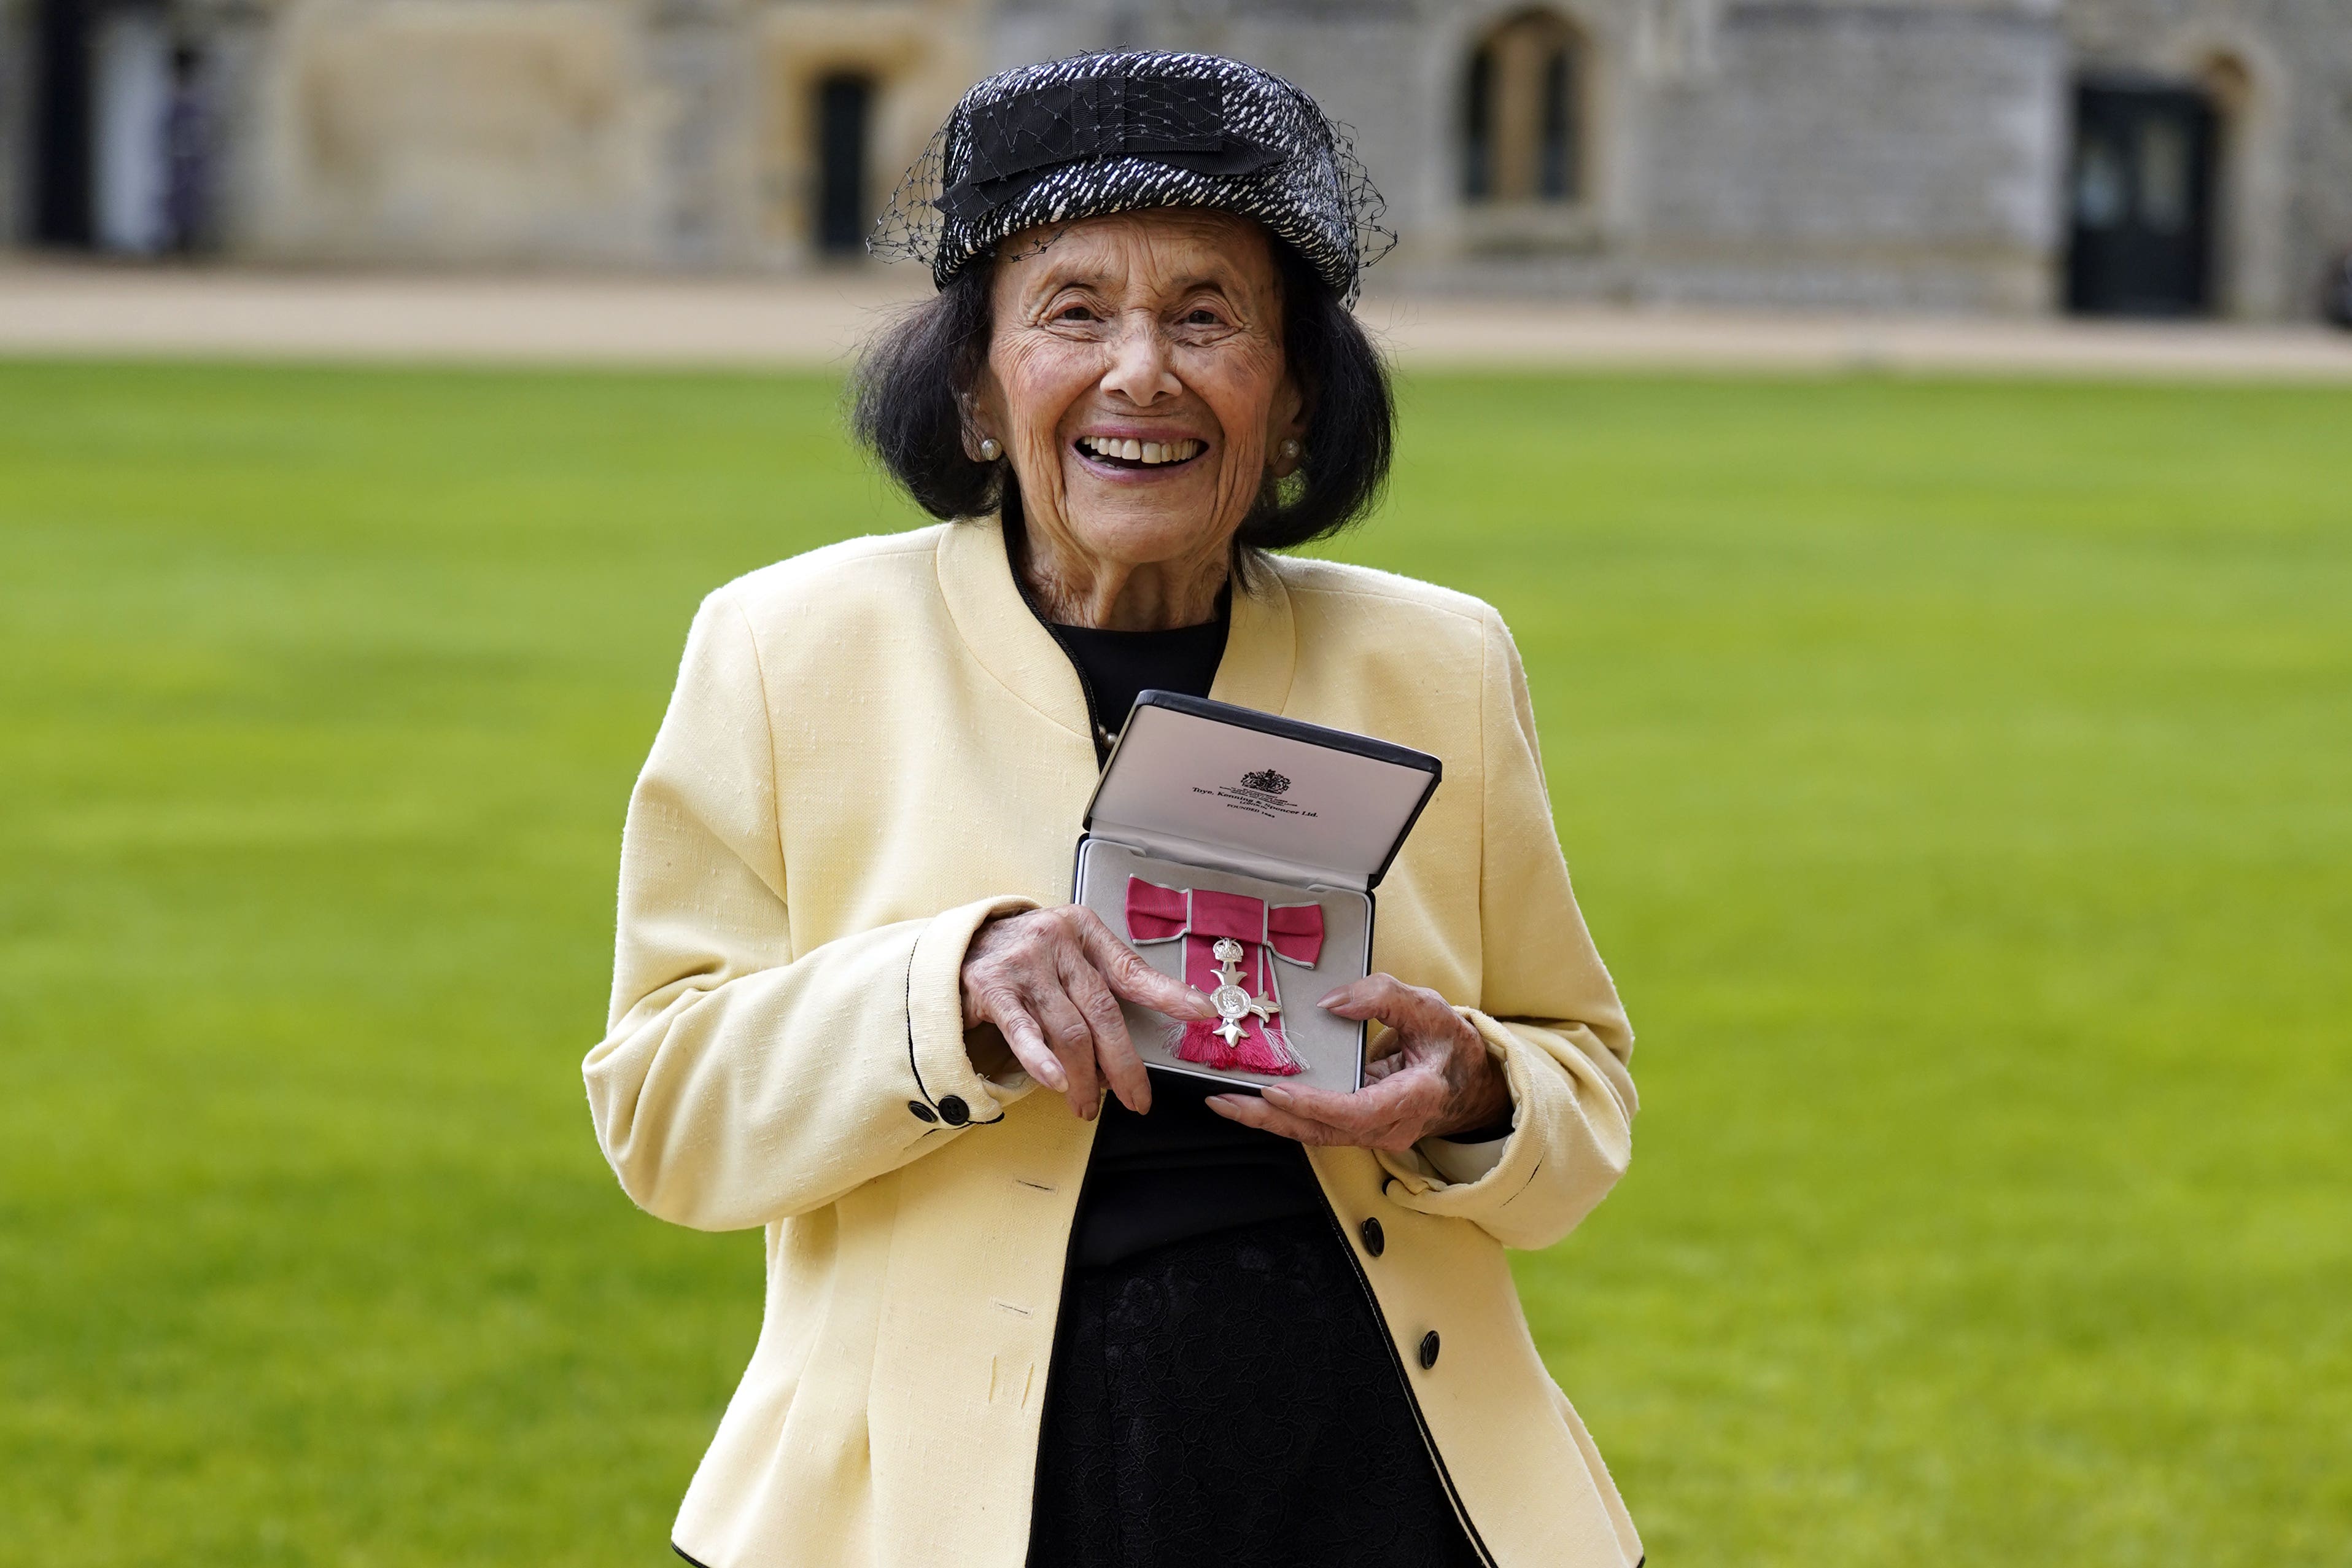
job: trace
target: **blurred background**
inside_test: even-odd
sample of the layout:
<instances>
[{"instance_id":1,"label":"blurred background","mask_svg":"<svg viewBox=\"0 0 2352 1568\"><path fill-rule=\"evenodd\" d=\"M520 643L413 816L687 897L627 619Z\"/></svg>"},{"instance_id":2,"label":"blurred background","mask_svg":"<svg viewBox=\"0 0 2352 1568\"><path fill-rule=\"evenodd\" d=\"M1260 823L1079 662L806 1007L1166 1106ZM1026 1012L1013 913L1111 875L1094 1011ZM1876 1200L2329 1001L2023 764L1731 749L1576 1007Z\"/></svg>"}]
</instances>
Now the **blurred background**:
<instances>
[{"instance_id":1,"label":"blurred background","mask_svg":"<svg viewBox=\"0 0 2352 1568\"><path fill-rule=\"evenodd\" d=\"M2325 311L2352 232L2352 30L2341 0L1580 0L1556 6L1433 0L4 0L0 27L0 239L125 255L192 250L248 261L794 270L859 255L875 209L965 85L1002 66L1116 44L1231 52L1291 76L1355 129L1402 241L1385 280L1616 300L2313 319Z\"/></svg>"},{"instance_id":2,"label":"blurred background","mask_svg":"<svg viewBox=\"0 0 2352 1568\"><path fill-rule=\"evenodd\" d=\"M1449 584L1496 603L1527 654L1559 826L1585 910L1640 1030L1637 1159L1623 1187L1567 1243L1516 1261L1536 1342L1598 1436L1659 1564L2346 1568L2352 1548L2352 18L2344 0L1171 0L1154 5L1032 0L0 0L0 1562L155 1565L650 1563L758 1329L760 1240L681 1232L632 1210L595 1152L577 1066L604 1026L619 823L699 596L739 573L835 539L921 521L845 443L840 386L856 342L929 279L863 260L867 226L954 96L994 67L1120 42L1217 48L1286 72L1351 122L1400 238L1362 309L1400 366L1401 454L1387 506L1328 552Z\"/></svg>"}]
</instances>

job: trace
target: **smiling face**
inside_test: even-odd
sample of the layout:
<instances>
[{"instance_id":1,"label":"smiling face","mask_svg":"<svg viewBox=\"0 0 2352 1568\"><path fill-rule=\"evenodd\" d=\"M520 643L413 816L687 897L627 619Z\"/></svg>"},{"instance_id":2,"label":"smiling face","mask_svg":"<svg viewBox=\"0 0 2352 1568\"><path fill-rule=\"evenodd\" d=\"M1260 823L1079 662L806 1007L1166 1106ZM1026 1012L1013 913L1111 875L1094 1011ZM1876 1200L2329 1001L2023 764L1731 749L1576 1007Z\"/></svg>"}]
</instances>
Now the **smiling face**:
<instances>
[{"instance_id":1,"label":"smiling face","mask_svg":"<svg viewBox=\"0 0 2352 1568\"><path fill-rule=\"evenodd\" d=\"M1255 223L1218 212L1164 209L1082 220L1035 248L1036 235L1013 237L992 279L992 336L986 368L971 400L971 442L989 437L1001 442L1019 480L1035 567L1050 599L1100 599L1099 584L1161 575L1174 584L1206 582L1211 601L1230 557L1231 542L1267 479L1297 466L1282 447L1302 431L1302 399L1285 362L1280 277L1269 237ZM1153 591L1146 600L1168 599L1206 618L1194 593ZM1124 614L1088 617L1093 625L1138 617ZM1144 608L1140 618L1184 624Z\"/></svg>"}]
</instances>

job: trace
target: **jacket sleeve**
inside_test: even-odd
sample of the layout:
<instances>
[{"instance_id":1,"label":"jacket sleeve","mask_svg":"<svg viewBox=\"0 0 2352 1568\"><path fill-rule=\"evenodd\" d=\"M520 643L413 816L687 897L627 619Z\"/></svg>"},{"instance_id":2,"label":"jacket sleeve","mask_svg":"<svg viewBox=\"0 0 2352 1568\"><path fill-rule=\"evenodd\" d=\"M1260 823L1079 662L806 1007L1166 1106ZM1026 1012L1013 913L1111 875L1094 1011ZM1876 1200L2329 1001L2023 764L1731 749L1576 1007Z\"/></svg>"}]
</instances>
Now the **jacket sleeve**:
<instances>
[{"instance_id":1,"label":"jacket sleeve","mask_svg":"<svg viewBox=\"0 0 2352 1568\"><path fill-rule=\"evenodd\" d=\"M1402 1155L1380 1155L1395 1182L1391 1196L1410 1210L1471 1220L1510 1247L1544 1247L1564 1237L1603 1198L1628 1165L1637 1096L1628 1066L1633 1036L1577 906L1551 816L1524 670L1507 628L1488 611L1482 699L1484 822L1480 901L1483 962L1481 1006L1459 1008L1505 1068L1514 1102L1512 1131L1499 1145L1479 1146L1484 1156L1431 1139Z\"/></svg>"},{"instance_id":2,"label":"jacket sleeve","mask_svg":"<svg viewBox=\"0 0 2352 1568\"><path fill-rule=\"evenodd\" d=\"M627 810L621 858L614 982L605 1037L588 1053L583 1068L597 1139L625 1192L651 1214L709 1231L759 1226L813 1208L1003 1116L1004 1104L1031 1086L1016 1072L1001 1084L980 1075L966 1055L960 989L961 963L972 932L991 916L1034 907L1024 898L991 899L796 951L787 910L770 702L748 619L725 589L705 601L690 632L677 688Z\"/></svg>"}]
</instances>

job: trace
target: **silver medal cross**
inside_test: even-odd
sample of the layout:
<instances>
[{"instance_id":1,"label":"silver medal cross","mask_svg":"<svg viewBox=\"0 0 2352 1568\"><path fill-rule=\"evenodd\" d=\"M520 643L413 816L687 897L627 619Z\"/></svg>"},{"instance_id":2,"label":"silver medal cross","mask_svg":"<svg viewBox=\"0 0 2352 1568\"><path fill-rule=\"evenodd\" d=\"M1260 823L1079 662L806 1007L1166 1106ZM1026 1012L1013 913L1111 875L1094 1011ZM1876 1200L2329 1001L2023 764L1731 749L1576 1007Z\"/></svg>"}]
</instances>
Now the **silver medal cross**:
<instances>
[{"instance_id":1,"label":"silver medal cross","mask_svg":"<svg viewBox=\"0 0 2352 1568\"><path fill-rule=\"evenodd\" d=\"M1245 952L1240 943L1228 937L1215 942L1212 954L1223 964L1217 975L1221 983L1209 998L1223 1022L1213 1032L1223 1037L1230 1048L1239 1047L1243 1036L1244 1019L1255 1016L1263 1025L1281 1011L1278 1002L1265 996L1253 999L1240 983L1242 976L1238 965Z\"/></svg>"}]
</instances>

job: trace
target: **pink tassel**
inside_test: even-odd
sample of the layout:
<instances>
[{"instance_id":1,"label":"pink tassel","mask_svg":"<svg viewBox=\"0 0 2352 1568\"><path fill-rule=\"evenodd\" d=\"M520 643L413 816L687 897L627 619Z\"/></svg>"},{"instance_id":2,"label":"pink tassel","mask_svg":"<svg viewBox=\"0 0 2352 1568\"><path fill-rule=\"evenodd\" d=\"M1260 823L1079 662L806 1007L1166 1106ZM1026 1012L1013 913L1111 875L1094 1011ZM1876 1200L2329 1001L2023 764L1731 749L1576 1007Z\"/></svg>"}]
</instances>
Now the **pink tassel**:
<instances>
[{"instance_id":1,"label":"pink tassel","mask_svg":"<svg viewBox=\"0 0 2352 1568\"><path fill-rule=\"evenodd\" d=\"M1241 1070L1282 1077L1297 1075L1305 1068L1278 1029L1262 1025L1246 1029L1239 1047L1229 1047L1213 1024L1196 1022L1186 1025L1173 1053L1180 1059L1220 1070Z\"/></svg>"}]
</instances>

